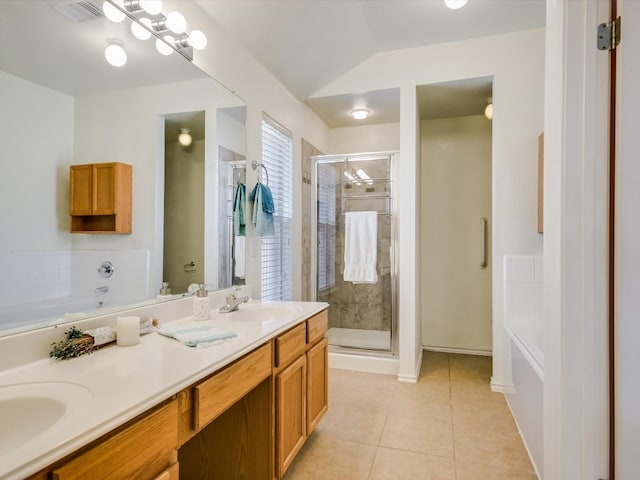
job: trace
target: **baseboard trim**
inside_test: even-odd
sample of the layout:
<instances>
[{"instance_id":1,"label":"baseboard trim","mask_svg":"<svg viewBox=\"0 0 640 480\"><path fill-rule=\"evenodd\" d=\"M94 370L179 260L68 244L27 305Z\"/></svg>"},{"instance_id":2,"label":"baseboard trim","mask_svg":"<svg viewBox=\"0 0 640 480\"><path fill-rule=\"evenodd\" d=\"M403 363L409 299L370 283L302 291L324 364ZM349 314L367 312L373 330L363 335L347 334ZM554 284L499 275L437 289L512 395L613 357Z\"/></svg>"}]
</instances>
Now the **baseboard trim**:
<instances>
[{"instance_id":1,"label":"baseboard trim","mask_svg":"<svg viewBox=\"0 0 640 480\"><path fill-rule=\"evenodd\" d=\"M417 383L419 376L423 359L423 349L420 349L415 367L414 368L414 374L410 375L398 374L398 381L405 383Z\"/></svg>"},{"instance_id":2,"label":"baseboard trim","mask_svg":"<svg viewBox=\"0 0 640 480\"><path fill-rule=\"evenodd\" d=\"M363 354L350 354L329 351L329 368L341 369L382 374L397 375L399 370L399 362L397 357L371 356Z\"/></svg>"},{"instance_id":3,"label":"baseboard trim","mask_svg":"<svg viewBox=\"0 0 640 480\"><path fill-rule=\"evenodd\" d=\"M492 376L490 384L491 391L498 393L508 394L512 394L516 393L515 386L512 384L504 384L496 382Z\"/></svg>"},{"instance_id":4,"label":"baseboard trim","mask_svg":"<svg viewBox=\"0 0 640 480\"><path fill-rule=\"evenodd\" d=\"M488 350L481 350L467 349L455 348L443 347L435 346L423 345L422 350L432 351L436 352L456 354L472 355L487 356L493 356L492 351Z\"/></svg>"}]
</instances>

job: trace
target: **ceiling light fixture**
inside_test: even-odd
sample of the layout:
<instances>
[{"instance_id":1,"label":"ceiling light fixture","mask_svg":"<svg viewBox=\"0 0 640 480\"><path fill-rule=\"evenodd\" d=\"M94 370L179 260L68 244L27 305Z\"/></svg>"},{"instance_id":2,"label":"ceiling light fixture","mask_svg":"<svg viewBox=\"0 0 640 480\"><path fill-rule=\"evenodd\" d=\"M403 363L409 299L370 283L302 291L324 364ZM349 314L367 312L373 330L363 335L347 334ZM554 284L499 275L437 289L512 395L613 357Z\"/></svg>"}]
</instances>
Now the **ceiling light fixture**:
<instances>
[{"instance_id":1,"label":"ceiling light fixture","mask_svg":"<svg viewBox=\"0 0 640 480\"><path fill-rule=\"evenodd\" d=\"M190 129L186 128L180 128L180 132L181 132L178 137L178 141L182 146L187 147L192 144L192 137L190 133Z\"/></svg>"},{"instance_id":2,"label":"ceiling light fixture","mask_svg":"<svg viewBox=\"0 0 640 480\"><path fill-rule=\"evenodd\" d=\"M455 10L459 9L465 6L468 1L469 0L444 0L445 5L450 9Z\"/></svg>"},{"instance_id":3,"label":"ceiling light fixture","mask_svg":"<svg viewBox=\"0 0 640 480\"><path fill-rule=\"evenodd\" d=\"M115 67L120 67L125 65L127 61L127 55L125 51L122 46L123 44L122 42L116 39L108 39L109 44L106 48L104 52L105 57L109 64Z\"/></svg>"},{"instance_id":4,"label":"ceiling light fixture","mask_svg":"<svg viewBox=\"0 0 640 480\"><path fill-rule=\"evenodd\" d=\"M492 97L487 98L487 106L485 107L484 114L487 119L491 120L493 117L493 108Z\"/></svg>"},{"instance_id":5,"label":"ceiling light fixture","mask_svg":"<svg viewBox=\"0 0 640 480\"><path fill-rule=\"evenodd\" d=\"M357 120L362 120L366 119L370 115L370 111L368 109L362 108L353 109L350 113L353 118Z\"/></svg>"}]
</instances>

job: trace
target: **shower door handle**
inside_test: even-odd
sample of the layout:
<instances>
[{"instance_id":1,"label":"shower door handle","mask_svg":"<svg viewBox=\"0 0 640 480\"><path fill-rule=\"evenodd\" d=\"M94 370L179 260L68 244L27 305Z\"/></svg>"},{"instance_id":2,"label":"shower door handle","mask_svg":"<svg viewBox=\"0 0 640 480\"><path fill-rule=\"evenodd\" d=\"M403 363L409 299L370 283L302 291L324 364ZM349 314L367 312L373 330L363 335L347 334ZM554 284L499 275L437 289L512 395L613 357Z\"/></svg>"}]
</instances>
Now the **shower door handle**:
<instances>
[{"instance_id":1,"label":"shower door handle","mask_svg":"<svg viewBox=\"0 0 640 480\"><path fill-rule=\"evenodd\" d=\"M480 228L481 230L480 235L480 245L481 251L480 249L481 257L480 268L485 269L488 263L487 260L487 233L488 235L487 227L488 223L486 218L482 217L480 220Z\"/></svg>"}]
</instances>

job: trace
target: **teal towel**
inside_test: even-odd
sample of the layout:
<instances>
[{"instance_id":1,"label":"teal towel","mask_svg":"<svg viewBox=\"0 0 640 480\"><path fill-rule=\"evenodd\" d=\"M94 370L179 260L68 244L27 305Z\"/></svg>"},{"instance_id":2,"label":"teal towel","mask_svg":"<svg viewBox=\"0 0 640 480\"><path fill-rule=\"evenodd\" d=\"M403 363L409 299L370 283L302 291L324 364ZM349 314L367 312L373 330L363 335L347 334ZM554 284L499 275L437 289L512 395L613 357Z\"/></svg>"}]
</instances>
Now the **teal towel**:
<instances>
[{"instance_id":1,"label":"teal towel","mask_svg":"<svg viewBox=\"0 0 640 480\"><path fill-rule=\"evenodd\" d=\"M227 331L207 324L189 323L173 326L163 327L158 329L158 333L164 336L175 339L191 347L206 347L237 336L235 332Z\"/></svg>"},{"instance_id":2,"label":"teal towel","mask_svg":"<svg viewBox=\"0 0 640 480\"><path fill-rule=\"evenodd\" d=\"M253 204L253 213L252 222L256 229L256 235L262 237L271 236L275 236L275 230L273 214L275 210L273 199L270 189L261 183L257 183L250 195L249 199Z\"/></svg>"},{"instance_id":3,"label":"teal towel","mask_svg":"<svg viewBox=\"0 0 640 480\"><path fill-rule=\"evenodd\" d=\"M234 200L233 211L235 235L238 236L245 236L245 228L246 222L245 218L246 198L246 187L244 183L239 183L237 187L235 196Z\"/></svg>"}]
</instances>

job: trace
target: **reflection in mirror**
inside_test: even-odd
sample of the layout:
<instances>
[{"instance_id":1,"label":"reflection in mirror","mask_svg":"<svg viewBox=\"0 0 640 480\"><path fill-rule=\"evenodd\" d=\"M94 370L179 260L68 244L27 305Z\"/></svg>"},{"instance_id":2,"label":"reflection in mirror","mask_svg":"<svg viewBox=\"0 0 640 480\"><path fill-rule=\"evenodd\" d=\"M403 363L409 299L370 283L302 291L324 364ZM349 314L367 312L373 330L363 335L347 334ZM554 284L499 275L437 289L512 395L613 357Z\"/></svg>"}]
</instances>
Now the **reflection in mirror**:
<instances>
[{"instance_id":1,"label":"reflection in mirror","mask_svg":"<svg viewBox=\"0 0 640 480\"><path fill-rule=\"evenodd\" d=\"M73 19L66 12L67 5L93 3L85 1L0 1L0 41L10 46L16 38L24 39L19 49L0 49L0 129L3 133L2 171L6 180L0 195L6 208L0 211L3 233L0 244L0 335L113 311L157 297L163 279L164 183L165 132L171 115L184 112L204 112L204 197L204 258L200 261L205 283L218 285L217 215L218 109L237 108L244 111L244 102L179 55L160 56L151 41L143 42L133 37L127 23L113 24L100 15L100 5L89 18ZM69 165L118 162L133 165L132 234L71 234L69 215ZM105 62L104 53L108 38L120 38L126 47L128 63L118 69ZM97 271L106 260L113 264L113 276L103 278ZM244 155L244 147L225 147ZM24 37L24 31L38 31L38 35Z\"/></svg>"},{"instance_id":2,"label":"reflection in mirror","mask_svg":"<svg viewBox=\"0 0 640 480\"><path fill-rule=\"evenodd\" d=\"M168 283L172 293L185 293L191 283L204 284L204 209L205 199L204 195L205 157L205 111L173 114L165 116L164 237L163 260L163 281Z\"/></svg>"},{"instance_id":3,"label":"reflection in mirror","mask_svg":"<svg viewBox=\"0 0 640 480\"><path fill-rule=\"evenodd\" d=\"M244 127L246 112L244 108L232 107L218 110L217 118L218 122L220 143L218 149L218 203L219 207L218 220L219 235L218 256L218 287L223 288L245 284L245 264L246 246L244 229L241 223L241 218L245 217L246 197L241 197L239 189L246 191L246 156L244 151L246 144Z\"/></svg>"}]
</instances>

